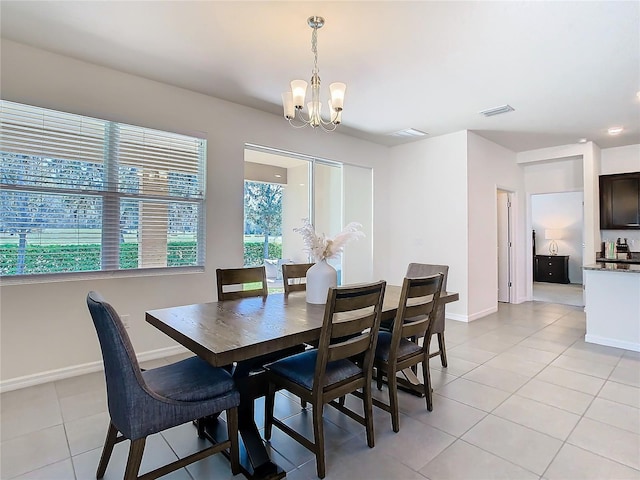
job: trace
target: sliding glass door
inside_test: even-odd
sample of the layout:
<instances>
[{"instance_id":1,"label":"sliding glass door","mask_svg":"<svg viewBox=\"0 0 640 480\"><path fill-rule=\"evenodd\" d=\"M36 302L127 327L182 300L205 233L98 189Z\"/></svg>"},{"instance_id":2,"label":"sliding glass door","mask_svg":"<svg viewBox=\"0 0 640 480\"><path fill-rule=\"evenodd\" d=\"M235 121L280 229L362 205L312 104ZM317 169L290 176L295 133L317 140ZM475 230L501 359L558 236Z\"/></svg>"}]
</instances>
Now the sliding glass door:
<instances>
[{"instance_id":1,"label":"sliding glass door","mask_svg":"<svg viewBox=\"0 0 640 480\"><path fill-rule=\"evenodd\" d=\"M281 262L303 263L309 261L301 235L292 230L302 225L302 220L308 218L317 232L333 237L349 222L354 221L362 224L362 229L366 237L347 247L344 254L329 262L338 270L338 284L363 282L372 280L372 170L316 158L252 145L245 147L245 266L266 265L268 278L271 290L281 288Z\"/></svg>"}]
</instances>

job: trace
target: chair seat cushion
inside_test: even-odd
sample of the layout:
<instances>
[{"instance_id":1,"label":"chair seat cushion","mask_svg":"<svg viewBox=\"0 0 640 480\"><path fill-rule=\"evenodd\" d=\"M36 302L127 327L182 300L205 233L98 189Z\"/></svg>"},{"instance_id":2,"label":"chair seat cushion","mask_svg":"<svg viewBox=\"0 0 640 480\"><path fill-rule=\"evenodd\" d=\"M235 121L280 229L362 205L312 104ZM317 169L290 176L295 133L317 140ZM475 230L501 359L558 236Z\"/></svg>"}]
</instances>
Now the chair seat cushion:
<instances>
[{"instance_id":1,"label":"chair seat cushion","mask_svg":"<svg viewBox=\"0 0 640 480\"><path fill-rule=\"evenodd\" d=\"M391 344L392 336L391 332L379 332L375 355L376 360L381 360L388 363ZM401 338L400 341L398 355L398 360L422 352L422 347L411 341L405 338Z\"/></svg>"},{"instance_id":2,"label":"chair seat cushion","mask_svg":"<svg viewBox=\"0 0 640 480\"><path fill-rule=\"evenodd\" d=\"M190 402L203 401L215 398L234 390L235 384L231 374L222 368L213 367L199 357L195 356L172 364L141 372L148 387L156 393L167 398L180 401Z\"/></svg>"},{"instance_id":3,"label":"chair seat cushion","mask_svg":"<svg viewBox=\"0 0 640 480\"><path fill-rule=\"evenodd\" d=\"M279 360L264 367L271 372L296 383L309 390L313 389L313 382L317 357L317 350L313 349L308 351ZM324 387L332 385L353 377L362 374L362 369L349 360L344 359L328 363L326 369Z\"/></svg>"}]
</instances>

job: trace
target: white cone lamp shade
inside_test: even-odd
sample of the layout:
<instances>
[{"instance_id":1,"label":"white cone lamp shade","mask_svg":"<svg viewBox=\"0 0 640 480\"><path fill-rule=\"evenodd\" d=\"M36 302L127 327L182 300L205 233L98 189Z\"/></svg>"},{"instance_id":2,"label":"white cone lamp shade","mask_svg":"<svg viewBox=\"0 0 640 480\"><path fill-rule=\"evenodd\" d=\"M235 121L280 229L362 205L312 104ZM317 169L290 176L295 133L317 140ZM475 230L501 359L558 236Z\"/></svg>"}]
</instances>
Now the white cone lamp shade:
<instances>
[{"instance_id":1,"label":"white cone lamp shade","mask_svg":"<svg viewBox=\"0 0 640 480\"><path fill-rule=\"evenodd\" d=\"M306 97L307 82L303 80L292 80L291 83L291 91L295 108L302 109L304 105L305 95Z\"/></svg>"},{"instance_id":2,"label":"white cone lamp shade","mask_svg":"<svg viewBox=\"0 0 640 480\"><path fill-rule=\"evenodd\" d=\"M342 111L344 104L344 100L346 88L346 84L339 82L335 82L329 85L329 89L330 87L331 103L333 109L339 112Z\"/></svg>"},{"instance_id":3,"label":"white cone lamp shade","mask_svg":"<svg viewBox=\"0 0 640 480\"><path fill-rule=\"evenodd\" d=\"M330 113L330 121L335 124L337 125L341 123L342 110L338 110L334 109L333 105L331 100L328 100L329 111Z\"/></svg>"},{"instance_id":4,"label":"white cone lamp shade","mask_svg":"<svg viewBox=\"0 0 640 480\"><path fill-rule=\"evenodd\" d=\"M292 92L283 92L282 95L283 106L284 112L284 116L286 119L290 119L294 118L295 114L295 109L293 101L293 97Z\"/></svg>"}]
</instances>

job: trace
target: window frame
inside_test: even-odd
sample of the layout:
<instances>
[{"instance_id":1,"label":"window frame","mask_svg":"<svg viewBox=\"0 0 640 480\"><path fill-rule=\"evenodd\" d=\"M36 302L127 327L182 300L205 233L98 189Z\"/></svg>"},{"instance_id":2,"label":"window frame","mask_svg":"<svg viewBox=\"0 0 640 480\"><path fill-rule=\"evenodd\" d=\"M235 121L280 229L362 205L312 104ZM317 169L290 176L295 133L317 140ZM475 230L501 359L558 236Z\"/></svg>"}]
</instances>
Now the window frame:
<instances>
[{"instance_id":1,"label":"window frame","mask_svg":"<svg viewBox=\"0 0 640 480\"><path fill-rule=\"evenodd\" d=\"M202 136L187 135L70 113L0 99L2 110L7 105L55 115L69 116L90 121L104 122L106 132L102 138L104 148L102 157L102 188L71 187L59 181L55 186L12 183L0 183L1 189L9 191L47 195L91 196L100 198L100 232L94 233L100 242L100 270L79 270L63 272L10 274L0 275L0 284L38 283L99 278L111 278L199 273L205 271L206 241L206 189L207 139ZM195 239L195 265L141 266L142 245L143 211L138 214L138 268L122 268L119 257L121 232L120 215L123 199L138 201L140 206L146 204L165 204L168 213L175 204L196 205L197 213L193 215L197 224L193 231ZM123 189L119 168L123 166L142 170L148 168L143 159L140 163L133 163L129 160L122 161L118 153L121 144L107 133L113 128L119 129L123 127L150 134L160 134L162 139L186 139L194 145L192 157L197 157L197 162L188 165L195 170L194 176L197 194L187 193L173 194L169 191L170 182L166 181L167 193L144 193L140 184L137 192L129 192ZM77 151L73 153L80 157L68 157L33 153L34 143L29 144L21 151L15 148L4 149L0 135L0 150L4 154L12 154L44 159L92 161L83 159ZM180 169L182 160L170 158L166 163L168 177L173 172L186 175L188 170ZM170 229L170 215L166 213L166 223L167 248ZM4 112L0 110L0 121L6 121ZM164 254L165 262L169 255L168 247ZM4 128L0 123L0 134ZM155 157L150 156L152 164ZM46 127L41 130L46 134Z\"/></svg>"}]
</instances>

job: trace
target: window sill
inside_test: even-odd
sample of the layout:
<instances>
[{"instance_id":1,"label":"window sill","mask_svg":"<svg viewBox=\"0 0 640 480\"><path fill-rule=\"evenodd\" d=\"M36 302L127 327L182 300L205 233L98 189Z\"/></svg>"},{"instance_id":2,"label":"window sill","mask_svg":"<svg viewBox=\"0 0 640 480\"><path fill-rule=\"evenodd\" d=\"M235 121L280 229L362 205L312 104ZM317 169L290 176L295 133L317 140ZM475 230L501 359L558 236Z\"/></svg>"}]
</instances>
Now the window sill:
<instances>
[{"instance_id":1,"label":"window sill","mask_svg":"<svg viewBox=\"0 0 640 480\"><path fill-rule=\"evenodd\" d=\"M24 275L20 276L4 276L0 277L0 285L4 286L30 284L53 283L59 283L75 281L98 280L135 277L167 276L204 273L205 269L203 266L191 266L189 267L157 268L144 269L86 272L47 274Z\"/></svg>"}]
</instances>

